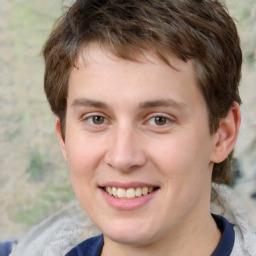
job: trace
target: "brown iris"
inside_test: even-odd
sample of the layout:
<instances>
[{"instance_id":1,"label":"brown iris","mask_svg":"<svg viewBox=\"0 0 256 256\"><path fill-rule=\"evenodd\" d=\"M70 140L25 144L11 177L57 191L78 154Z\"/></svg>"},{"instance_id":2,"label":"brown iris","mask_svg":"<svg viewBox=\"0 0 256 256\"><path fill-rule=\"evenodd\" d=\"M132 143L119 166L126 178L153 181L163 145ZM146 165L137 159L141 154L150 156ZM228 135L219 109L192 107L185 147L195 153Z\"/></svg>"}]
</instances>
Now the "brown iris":
<instances>
[{"instance_id":1,"label":"brown iris","mask_svg":"<svg viewBox=\"0 0 256 256\"><path fill-rule=\"evenodd\" d=\"M100 116L94 116L92 119L94 124L100 125L98 124L103 124L105 120L105 118Z\"/></svg>"},{"instance_id":2,"label":"brown iris","mask_svg":"<svg viewBox=\"0 0 256 256\"><path fill-rule=\"evenodd\" d=\"M158 116L160 117L155 117L155 122L156 124L162 126L160 125L165 125L167 121L165 117L162 117Z\"/></svg>"}]
</instances>

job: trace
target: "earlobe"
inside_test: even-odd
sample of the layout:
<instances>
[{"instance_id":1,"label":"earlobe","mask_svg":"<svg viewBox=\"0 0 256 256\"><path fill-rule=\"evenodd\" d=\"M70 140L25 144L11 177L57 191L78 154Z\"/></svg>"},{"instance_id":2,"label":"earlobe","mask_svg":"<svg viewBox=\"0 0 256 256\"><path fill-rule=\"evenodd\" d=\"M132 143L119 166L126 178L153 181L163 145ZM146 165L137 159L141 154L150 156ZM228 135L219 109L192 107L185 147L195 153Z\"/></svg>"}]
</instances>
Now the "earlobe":
<instances>
[{"instance_id":1,"label":"earlobe","mask_svg":"<svg viewBox=\"0 0 256 256\"><path fill-rule=\"evenodd\" d=\"M64 158L67 162L66 148L65 143L65 142L62 135L61 128L61 124L59 118L57 118L56 121L55 128L56 132L59 142L60 147Z\"/></svg>"},{"instance_id":2,"label":"earlobe","mask_svg":"<svg viewBox=\"0 0 256 256\"><path fill-rule=\"evenodd\" d=\"M217 131L215 135L216 140L215 141L214 149L212 153L211 160L214 163L219 163L225 160L229 154L230 154L234 147L237 139L241 120L240 107L238 103L234 102L226 117L222 119L221 119L218 130Z\"/></svg>"}]
</instances>

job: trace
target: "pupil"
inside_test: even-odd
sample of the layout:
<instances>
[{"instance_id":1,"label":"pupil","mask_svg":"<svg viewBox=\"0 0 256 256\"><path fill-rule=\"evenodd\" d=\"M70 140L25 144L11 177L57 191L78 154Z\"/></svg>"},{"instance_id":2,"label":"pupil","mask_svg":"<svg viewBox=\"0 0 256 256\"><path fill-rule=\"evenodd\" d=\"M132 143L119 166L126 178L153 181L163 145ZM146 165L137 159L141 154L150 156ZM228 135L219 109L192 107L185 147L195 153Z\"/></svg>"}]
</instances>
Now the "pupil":
<instances>
[{"instance_id":1,"label":"pupil","mask_svg":"<svg viewBox=\"0 0 256 256\"><path fill-rule=\"evenodd\" d=\"M104 118L100 116L97 116L93 117L93 122L96 124L102 124L104 122Z\"/></svg>"},{"instance_id":2,"label":"pupil","mask_svg":"<svg viewBox=\"0 0 256 256\"><path fill-rule=\"evenodd\" d=\"M157 117L156 116L155 121L157 125L162 125L166 124L166 118L162 117Z\"/></svg>"}]
</instances>

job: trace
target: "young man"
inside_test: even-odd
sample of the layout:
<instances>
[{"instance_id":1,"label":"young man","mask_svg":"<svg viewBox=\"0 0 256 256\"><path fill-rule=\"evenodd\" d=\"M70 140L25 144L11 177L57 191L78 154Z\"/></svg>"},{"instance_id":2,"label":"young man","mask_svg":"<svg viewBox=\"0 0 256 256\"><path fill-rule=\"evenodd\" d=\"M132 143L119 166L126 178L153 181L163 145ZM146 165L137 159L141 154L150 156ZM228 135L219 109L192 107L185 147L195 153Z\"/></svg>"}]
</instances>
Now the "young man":
<instances>
[{"instance_id":1,"label":"young man","mask_svg":"<svg viewBox=\"0 0 256 256\"><path fill-rule=\"evenodd\" d=\"M230 156L237 138L240 122L239 98L238 88L240 77L242 57L236 28L224 5L220 1L206 0L197 1L183 0L141 0L101 0L77 0L69 10L59 21L45 45L43 52L46 64L45 81L45 91L52 110L57 116L56 129L63 155L69 166L73 186L78 200L86 213L103 234L84 241L69 251L66 255L141 255L156 255L160 256L183 255L195 256L204 255L255 255L247 232L242 240L240 227L233 225L226 219L210 212L211 195L213 194L212 183L230 184Z\"/></svg>"}]
</instances>

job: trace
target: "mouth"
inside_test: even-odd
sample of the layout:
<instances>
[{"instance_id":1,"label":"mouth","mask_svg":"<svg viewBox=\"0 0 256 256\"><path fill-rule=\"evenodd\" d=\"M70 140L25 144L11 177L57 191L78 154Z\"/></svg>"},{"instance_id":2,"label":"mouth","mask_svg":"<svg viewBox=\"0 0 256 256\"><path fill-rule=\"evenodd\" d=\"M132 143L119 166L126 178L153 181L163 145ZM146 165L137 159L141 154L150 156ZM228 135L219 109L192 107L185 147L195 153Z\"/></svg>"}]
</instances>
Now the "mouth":
<instances>
[{"instance_id":1,"label":"mouth","mask_svg":"<svg viewBox=\"0 0 256 256\"><path fill-rule=\"evenodd\" d=\"M125 199L129 200L146 196L150 194L159 189L159 187L137 187L135 188L131 187L127 189L124 188L107 186L108 187L102 187L102 188L106 193L115 198L121 199Z\"/></svg>"}]
</instances>

